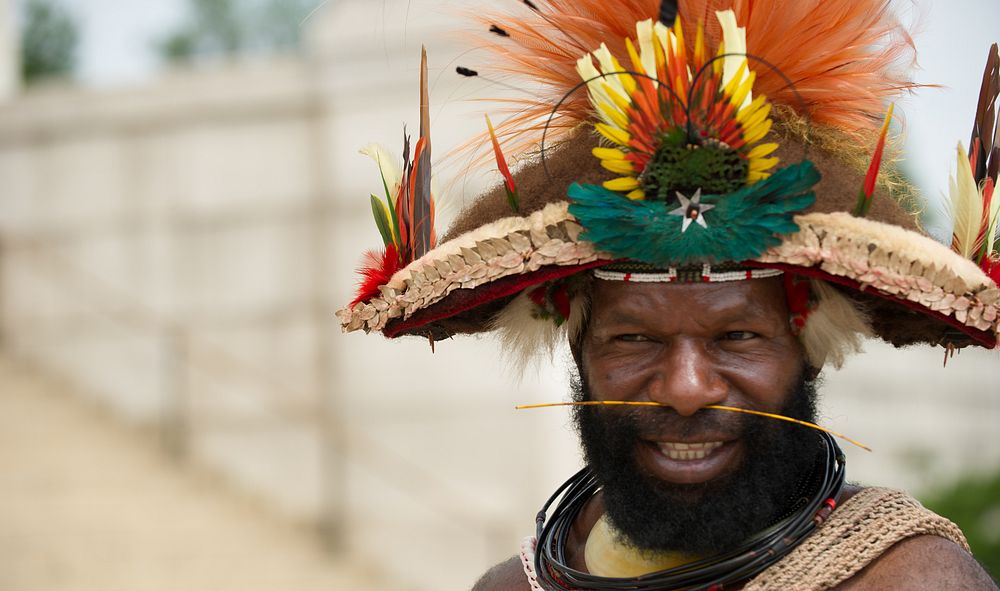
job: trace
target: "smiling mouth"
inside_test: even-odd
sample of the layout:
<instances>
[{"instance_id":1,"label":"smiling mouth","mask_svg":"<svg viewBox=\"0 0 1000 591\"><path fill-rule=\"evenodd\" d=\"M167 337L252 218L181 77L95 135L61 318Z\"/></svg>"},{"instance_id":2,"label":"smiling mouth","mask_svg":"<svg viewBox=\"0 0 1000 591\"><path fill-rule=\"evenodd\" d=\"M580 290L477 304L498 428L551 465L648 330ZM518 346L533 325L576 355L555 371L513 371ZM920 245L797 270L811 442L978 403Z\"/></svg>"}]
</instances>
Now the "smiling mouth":
<instances>
[{"instance_id":1,"label":"smiling mouth","mask_svg":"<svg viewBox=\"0 0 1000 591\"><path fill-rule=\"evenodd\" d=\"M713 442L686 443L676 442L657 442L656 445L662 455L672 460L690 461L695 460L702 460L710 456L713 452L725 443L717 440Z\"/></svg>"},{"instance_id":2,"label":"smiling mouth","mask_svg":"<svg viewBox=\"0 0 1000 591\"><path fill-rule=\"evenodd\" d=\"M739 440L720 440L692 442L645 440L638 446L640 463L649 474L661 480L677 484L693 484L706 482L733 471L741 460L743 448Z\"/></svg>"}]
</instances>

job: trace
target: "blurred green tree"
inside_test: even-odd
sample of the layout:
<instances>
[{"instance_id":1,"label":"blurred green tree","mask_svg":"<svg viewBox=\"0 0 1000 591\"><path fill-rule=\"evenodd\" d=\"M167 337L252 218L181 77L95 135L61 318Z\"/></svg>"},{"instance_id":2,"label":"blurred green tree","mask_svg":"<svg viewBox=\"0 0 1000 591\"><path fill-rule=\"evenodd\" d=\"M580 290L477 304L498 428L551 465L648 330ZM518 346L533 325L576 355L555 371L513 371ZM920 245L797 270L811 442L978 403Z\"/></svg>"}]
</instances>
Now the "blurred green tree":
<instances>
[{"instance_id":1,"label":"blurred green tree","mask_svg":"<svg viewBox=\"0 0 1000 591\"><path fill-rule=\"evenodd\" d=\"M79 38L77 26L68 12L52 0L28 0L24 6L21 36L21 77L26 86L46 79L72 76L76 63L75 56Z\"/></svg>"},{"instance_id":2,"label":"blurred green tree","mask_svg":"<svg viewBox=\"0 0 1000 591\"><path fill-rule=\"evenodd\" d=\"M927 507L955 522L965 533L973 553L994 579L1000 579L1000 469L990 474L967 476L926 496L921 500Z\"/></svg>"},{"instance_id":3,"label":"blurred green tree","mask_svg":"<svg viewBox=\"0 0 1000 591\"><path fill-rule=\"evenodd\" d=\"M301 23L323 0L189 0L190 19L175 31L167 35L159 44L160 53L167 62L185 63L221 57L231 58L245 53L261 53L297 50L301 44Z\"/></svg>"}]
</instances>

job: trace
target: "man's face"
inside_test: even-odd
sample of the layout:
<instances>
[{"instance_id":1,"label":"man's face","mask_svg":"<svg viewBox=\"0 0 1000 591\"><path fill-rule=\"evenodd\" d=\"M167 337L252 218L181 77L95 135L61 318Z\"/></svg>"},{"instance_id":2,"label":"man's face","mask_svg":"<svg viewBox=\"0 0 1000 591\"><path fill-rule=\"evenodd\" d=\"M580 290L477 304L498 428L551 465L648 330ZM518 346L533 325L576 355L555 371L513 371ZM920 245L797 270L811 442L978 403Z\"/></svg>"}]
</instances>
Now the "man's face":
<instances>
[{"instance_id":1,"label":"man's face","mask_svg":"<svg viewBox=\"0 0 1000 591\"><path fill-rule=\"evenodd\" d=\"M790 329L781 280L769 279L716 284L670 284L594 281L590 322L580 344L580 396L596 400L654 401L669 405L669 409L634 407L592 407L580 409L577 419L588 461L604 486L604 502L612 522L638 547L708 552L734 545L777 519L790 506L796 484L809 472L819 447L815 434L801 427L704 408L709 405L726 405L813 419L814 392L803 377L803 354Z\"/></svg>"}]
</instances>

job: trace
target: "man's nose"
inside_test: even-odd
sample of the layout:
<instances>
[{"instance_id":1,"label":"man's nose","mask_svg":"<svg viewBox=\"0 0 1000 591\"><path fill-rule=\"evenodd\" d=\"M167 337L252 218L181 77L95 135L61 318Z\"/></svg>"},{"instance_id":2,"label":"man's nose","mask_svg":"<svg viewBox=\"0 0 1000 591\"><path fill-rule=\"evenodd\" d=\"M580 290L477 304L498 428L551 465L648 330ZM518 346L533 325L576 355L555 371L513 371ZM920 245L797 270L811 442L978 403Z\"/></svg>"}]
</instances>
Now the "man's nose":
<instances>
[{"instance_id":1,"label":"man's nose","mask_svg":"<svg viewBox=\"0 0 1000 591\"><path fill-rule=\"evenodd\" d=\"M718 368L710 353L701 342L690 340L677 340L664 351L660 369L650 386L648 395L651 401L669 405L681 416L690 416L705 406L724 403L728 395L728 383L718 372Z\"/></svg>"}]
</instances>

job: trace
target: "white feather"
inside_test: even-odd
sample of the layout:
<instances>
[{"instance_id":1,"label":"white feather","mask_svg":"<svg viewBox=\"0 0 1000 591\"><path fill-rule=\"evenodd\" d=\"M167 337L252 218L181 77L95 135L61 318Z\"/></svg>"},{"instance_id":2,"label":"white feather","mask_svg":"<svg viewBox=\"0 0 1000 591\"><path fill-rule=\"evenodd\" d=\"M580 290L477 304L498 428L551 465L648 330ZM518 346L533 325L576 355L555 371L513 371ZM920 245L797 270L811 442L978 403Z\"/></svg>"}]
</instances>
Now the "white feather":
<instances>
[{"instance_id":1,"label":"white feather","mask_svg":"<svg viewBox=\"0 0 1000 591\"><path fill-rule=\"evenodd\" d=\"M654 28L652 18L636 23L636 29L640 59L645 73L650 76L655 80L657 78L655 50L653 38L654 32Z\"/></svg>"},{"instance_id":2,"label":"white feather","mask_svg":"<svg viewBox=\"0 0 1000 591\"><path fill-rule=\"evenodd\" d=\"M873 337L873 332L867 314L861 310L845 296L823 281L809 280L813 295L818 299L816 307L809 315L800 337L808 359L812 367L821 368L827 363L839 369L849 354L859 352L864 338Z\"/></svg>"},{"instance_id":3,"label":"white feather","mask_svg":"<svg viewBox=\"0 0 1000 591\"><path fill-rule=\"evenodd\" d=\"M737 76L742 65L748 61L745 56L747 51L745 28L739 27L733 9L722 11L717 11L716 15L722 28L724 49L726 55L723 59L723 77L722 82L723 86L728 85L731 80ZM747 67L737 84L742 84L751 74ZM752 102L752 93L748 93L746 98L740 108L747 106Z\"/></svg>"},{"instance_id":4,"label":"white feather","mask_svg":"<svg viewBox=\"0 0 1000 591\"><path fill-rule=\"evenodd\" d=\"M661 22L658 21L653 24L653 31L655 35L659 40L660 45L665 52L667 48L676 53L678 48L677 41L678 41L671 28L668 27ZM656 69L650 71L650 74L654 76L657 74Z\"/></svg>"},{"instance_id":5,"label":"white feather","mask_svg":"<svg viewBox=\"0 0 1000 591\"><path fill-rule=\"evenodd\" d=\"M551 359L560 343L565 343L577 338L585 323L589 302L586 295L578 294L571 299L569 320L557 327L553 321L539 318L534 314L535 304L526 293L534 288L529 288L517 296L492 320L490 330L495 330L501 345L501 350L506 360L518 373L522 373L528 366L546 359Z\"/></svg>"},{"instance_id":6,"label":"white feather","mask_svg":"<svg viewBox=\"0 0 1000 591\"><path fill-rule=\"evenodd\" d=\"M400 160L395 157L385 148L381 145L376 143L372 143L360 149L359 153L367 156L376 162L381 172L390 191L390 194L394 199L398 191L400 185L402 174ZM380 196L382 191L380 190L375 193Z\"/></svg>"},{"instance_id":7,"label":"white feather","mask_svg":"<svg viewBox=\"0 0 1000 591\"><path fill-rule=\"evenodd\" d=\"M623 71L616 63L614 58L611 53L606 44L602 43L599 49L593 53L594 57L598 60L602 72L606 74ZM624 78L621 76L607 76L601 80L605 87L613 91L623 98L627 96L624 84Z\"/></svg>"}]
</instances>

